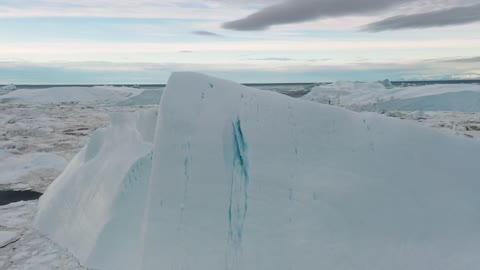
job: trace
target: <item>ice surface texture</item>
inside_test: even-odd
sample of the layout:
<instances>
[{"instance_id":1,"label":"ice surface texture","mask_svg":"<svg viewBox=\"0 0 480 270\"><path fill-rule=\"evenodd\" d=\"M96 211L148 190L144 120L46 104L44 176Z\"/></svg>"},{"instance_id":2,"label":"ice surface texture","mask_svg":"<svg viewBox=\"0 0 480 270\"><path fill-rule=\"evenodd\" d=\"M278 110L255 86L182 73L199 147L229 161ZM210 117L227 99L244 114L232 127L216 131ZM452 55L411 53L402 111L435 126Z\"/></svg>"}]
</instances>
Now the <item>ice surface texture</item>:
<instances>
[{"instance_id":1,"label":"ice surface texture","mask_svg":"<svg viewBox=\"0 0 480 270\"><path fill-rule=\"evenodd\" d=\"M36 223L42 232L69 249L88 267L104 269L246 269L333 269L386 269L393 270L416 269L469 269L480 264L480 218L478 214L480 182L477 169L480 156L480 142L447 135L410 123L373 114L359 114L339 108L293 99L279 94L255 90L230 82L194 73L173 73L160 103L156 125L153 117L119 118L106 130L99 131L52 185L41 200ZM155 137L146 127L156 127ZM147 143L153 137L153 146Z\"/></svg>"},{"instance_id":2,"label":"ice surface texture","mask_svg":"<svg viewBox=\"0 0 480 270\"><path fill-rule=\"evenodd\" d=\"M11 243L17 240L18 240L19 237L18 232L12 231L6 231L0 230L0 248L2 248Z\"/></svg>"}]
</instances>

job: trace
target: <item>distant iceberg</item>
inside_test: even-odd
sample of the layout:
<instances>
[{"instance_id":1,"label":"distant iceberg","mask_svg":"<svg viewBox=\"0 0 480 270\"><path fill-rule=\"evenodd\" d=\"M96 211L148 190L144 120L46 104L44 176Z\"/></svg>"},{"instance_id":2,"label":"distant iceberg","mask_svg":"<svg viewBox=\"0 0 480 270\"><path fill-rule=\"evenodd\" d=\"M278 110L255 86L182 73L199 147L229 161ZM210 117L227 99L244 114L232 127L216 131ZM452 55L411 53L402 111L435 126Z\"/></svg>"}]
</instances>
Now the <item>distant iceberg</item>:
<instances>
[{"instance_id":1,"label":"distant iceberg","mask_svg":"<svg viewBox=\"0 0 480 270\"><path fill-rule=\"evenodd\" d=\"M141 93L128 98L127 100L121 101L114 105L121 106L131 106L152 105L158 105L160 102L161 97L163 93L163 89L158 89L154 90L143 90Z\"/></svg>"},{"instance_id":2,"label":"distant iceberg","mask_svg":"<svg viewBox=\"0 0 480 270\"><path fill-rule=\"evenodd\" d=\"M9 92L14 91L17 89L15 85L11 84L9 85L1 86L0 89L0 95L3 95L9 93Z\"/></svg>"},{"instance_id":3,"label":"distant iceberg","mask_svg":"<svg viewBox=\"0 0 480 270\"><path fill-rule=\"evenodd\" d=\"M396 110L403 111L449 111L472 112L480 112L480 86L472 84L448 84L416 86L400 87L394 87L388 80L381 82L355 82L341 81L331 84L314 87L309 93L302 97L302 99L333 105L344 107L359 111L392 111Z\"/></svg>"},{"instance_id":4,"label":"distant iceberg","mask_svg":"<svg viewBox=\"0 0 480 270\"><path fill-rule=\"evenodd\" d=\"M206 269L210 270L231 269L286 269L386 269L393 270L416 269L467 269L480 264L480 233L478 161L480 157L480 142L447 135L414 124L369 113L360 114L340 108L290 98L280 94L257 90L226 81L194 73L173 73L157 110L133 115L118 115L108 128L96 131L89 143L73 160L42 197L36 221L37 228L53 240L72 251L83 265L97 269Z\"/></svg>"},{"instance_id":5,"label":"distant iceberg","mask_svg":"<svg viewBox=\"0 0 480 270\"><path fill-rule=\"evenodd\" d=\"M385 88L390 89L388 88L392 88L395 86L389 81L391 80L386 79L382 81L379 81L380 84L381 82L382 86L383 84Z\"/></svg>"},{"instance_id":6,"label":"distant iceberg","mask_svg":"<svg viewBox=\"0 0 480 270\"><path fill-rule=\"evenodd\" d=\"M20 89L1 96L0 97L0 103L33 104L69 103L80 104L113 104L124 101L134 96L142 93L142 90L134 88L107 86L96 86L94 87L56 87L40 89Z\"/></svg>"}]
</instances>

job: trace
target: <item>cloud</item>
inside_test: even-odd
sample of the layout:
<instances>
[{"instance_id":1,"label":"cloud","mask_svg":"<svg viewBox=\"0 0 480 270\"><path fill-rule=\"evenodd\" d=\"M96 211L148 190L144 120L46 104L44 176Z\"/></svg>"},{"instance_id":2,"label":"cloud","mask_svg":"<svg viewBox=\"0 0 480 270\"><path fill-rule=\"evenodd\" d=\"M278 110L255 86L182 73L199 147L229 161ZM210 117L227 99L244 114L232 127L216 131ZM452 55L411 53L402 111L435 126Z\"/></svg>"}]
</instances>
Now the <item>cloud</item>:
<instances>
[{"instance_id":1,"label":"cloud","mask_svg":"<svg viewBox=\"0 0 480 270\"><path fill-rule=\"evenodd\" d=\"M480 47L480 39L451 39L419 40L357 40L353 42L349 40L326 40L322 39L296 40L270 40L248 41L232 41L227 39L196 42L132 42L128 43L108 42L75 41L57 42L44 42L0 43L0 59L8 59L19 58L31 60L37 58L39 62L45 59L52 60L94 60L111 59L117 56L130 56L138 60L140 54L176 53L184 50L189 51L194 47L195 52L267 52L271 53L276 52L339 52L339 51L364 53L373 50L399 50L422 49L433 50L437 49L460 50L475 50Z\"/></svg>"},{"instance_id":2,"label":"cloud","mask_svg":"<svg viewBox=\"0 0 480 270\"><path fill-rule=\"evenodd\" d=\"M447 57L441 58L427 59L423 60L424 62L429 63L448 63L446 64L453 63L458 63L471 64L475 64L480 63L480 56L473 56L471 57Z\"/></svg>"},{"instance_id":3,"label":"cloud","mask_svg":"<svg viewBox=\"0 0 480 270\"><path fill-rule=\"evenodd\" d=\"M264 58L250 59L251 60L268 61L293 61L294 59L283 57L272 57L268 58Z\"/></svg>"},{"instance_id":4,"label":"cloud","mask_svg":"<svg viewBox=\"0 0 480 270\"><path fill-rule=\"evenodd\" d=\"M313 63L317 62L324 62L332 60L333 59L328 58L314 59L297 59L285 57L269 57L265 58L251 58L247 60L262 61L276 61L281 62L298 61L303 62L301 61Z\"/></svg>"},{"instance_id":5,"label":"cloud","mask_svg":"<svg viewBox=\"0 0 480 270\"><path fill-rule=\"evenodd\" d=\"M201 31L193 31L192 33L196 35L204 36L217 37L223 37L225 36L212 32L208 31L204 31L200 30Z\"/></svg>"},{"instance_id":6,"label":"cloud","mask_svg":"<svg viewBox=\"0 0 480 270\"><path fill-rule=\"evenodd\" d=\"M210 6L208 1L202 0L137 0L85 0L73 2L69 0L11 0L7 1L0 1L0 18L25 18L32 17L37 18L41 17L68 18L148 18L175 19L180 19L191 20L195 19L206 20L226 20L240 14L247 15L248 11L241 9L232 8L227 6Z\"/></svg>"},{"instance_id":7,"label":"cloud","mask_svg":"<svg viewBox=\"0 0 480 270\"><path fill-rule=\"evenodd\" d=\"M444 62L461 63L479 63L480 61L480 55L479 57L462 58L458 58L449 60L442 61Z\"/></svg>"},{"instance_id":8,"label":"cloud","mask_svg":"<svg viewBox=\"0 0 480 270\"><path fill-rule=\"evenodd\" d=\"M435 27L466 24L480 21L480 4L472 5L473 6L457 7L429 12L410 15L404 15L392 17L366 25L362 29L363 31L372 32L378 32L383 31L405 29Z\"/></svg>"},{"instance_id":9,"label":"cloud","mask_svg":"<svg viewBox=\"0 0 480 270\"><path fill-rule=\"evenodd\" d=\"M407 2L411 2L416 0L406 0L402 1L394 0L306 0L287 0L281 3L269 6L244 18L237 20L224 23L223 27L227 29L243 31L254 30L264 30L274 25L286 24L303 22L321 18L341 16L346 15L361 14L379 11Z\"/></svg>"}]
</instances>

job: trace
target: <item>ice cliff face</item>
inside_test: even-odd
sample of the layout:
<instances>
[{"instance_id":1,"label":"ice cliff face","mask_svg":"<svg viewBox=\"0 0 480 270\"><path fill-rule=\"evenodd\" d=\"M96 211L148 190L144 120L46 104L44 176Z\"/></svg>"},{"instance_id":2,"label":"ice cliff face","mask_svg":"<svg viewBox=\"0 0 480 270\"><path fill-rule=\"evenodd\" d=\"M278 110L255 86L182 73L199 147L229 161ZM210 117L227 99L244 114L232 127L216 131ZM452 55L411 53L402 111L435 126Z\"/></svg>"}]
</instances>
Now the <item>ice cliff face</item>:
<instances>
[{"instance_id":1,"label":"ice cliff face","mask_svg":"<svg viewBox=\"0 0 480 270\"><path fill-rule=\"evenodd\" d=\"M104 269L389 269L469 269L479 264L480 234L478 161L480 157L480 143L446 135L408 123L371 114L358 114L339 108L297 100L273 93L259 91L230 82L194 73L174 73L160 102L157 120L153 115L117 119L108 129L98 132L42 197L36 223L40 230L59 243L73 251L83 264L89 267Z\"/></svg>"},{"instance_id":2,"label":"ice cliff face","mask_svg":"<svg viewBox=\"0 0 480 270\"><path fill-rule=\"evenodd\" d=\"M131 269L138 265L142 220L145 207L145 195L151 169L152 145L155 127L156 111L152 110L136 114L113 114L111 125L104 129L97 130L92 136L87 146L78 153L63 172L49 187L47 191L41 198L39 209L35 222L40 231L71 251L83 264L102 269Z\"/></svg>"}]
</instances>

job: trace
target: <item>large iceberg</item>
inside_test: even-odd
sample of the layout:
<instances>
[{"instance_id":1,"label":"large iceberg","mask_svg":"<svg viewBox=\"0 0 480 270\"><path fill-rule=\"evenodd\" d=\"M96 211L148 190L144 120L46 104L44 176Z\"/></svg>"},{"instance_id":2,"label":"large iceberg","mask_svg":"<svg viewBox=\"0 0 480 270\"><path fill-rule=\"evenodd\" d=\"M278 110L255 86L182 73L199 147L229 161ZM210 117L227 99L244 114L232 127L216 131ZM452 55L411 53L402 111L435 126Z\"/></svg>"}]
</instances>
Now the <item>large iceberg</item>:
<instances>
[{"instance_id":1,"label":"large iceberg","mask_svg":"<svg viewBox=\"0 0 480 270\"><path fill-rule=\"evenodd\" d=\"M139 115L118 117L107 129L98 131L41 198L36 224L40 231L75 254L82 264L94 269L263 269L386 269L393 270L416 269L471 269L479 265L480 233L478 161L480 157L480 142L443 134L414 124L369 113L360 114L343 109L290 98L279 94L257 90L226 81L194 73L173 73L161 100L157 115L151 112Z\"/></svg>"}]
</instances>

